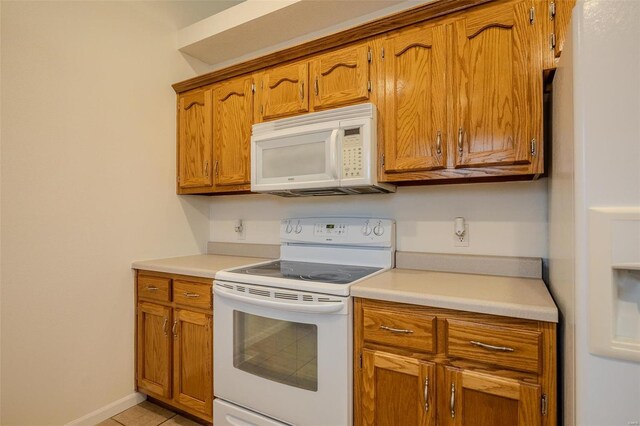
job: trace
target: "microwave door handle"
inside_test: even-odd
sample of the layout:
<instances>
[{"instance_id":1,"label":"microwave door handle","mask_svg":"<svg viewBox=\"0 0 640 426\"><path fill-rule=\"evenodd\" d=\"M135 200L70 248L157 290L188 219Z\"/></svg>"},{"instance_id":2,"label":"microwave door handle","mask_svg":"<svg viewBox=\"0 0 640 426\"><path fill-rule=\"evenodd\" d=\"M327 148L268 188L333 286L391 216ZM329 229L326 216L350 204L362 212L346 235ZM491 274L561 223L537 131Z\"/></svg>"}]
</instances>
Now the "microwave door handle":
<instances>
[{"instance_id":1,"label":"microwave door handle","mask_svg":"<svg viewBox=\"0 0 640 426\"><path fill-rule=\"evenodd\" d=\"M338 168L337 148L338 136L341 129L334 129L331 134L330 139L331 174L334 179L339 179L338 172L337 168Z\"/></svg>"},{"instance_id":2,"label":"microwave door handle","mask_svg":"<svg viewBox=\"0 0 640 426\"><path fill-rule=\"evenodd\" d=\"M216 296L222 298L268 308L289 311L304 313L315 313L326 314L340 311L344 306L344 301L309 303L288 303L288 302L266 299L261 296L251 296L247 294L238 294L231 290L215 286L213 291Z\"/></svg>"}]
</instances>

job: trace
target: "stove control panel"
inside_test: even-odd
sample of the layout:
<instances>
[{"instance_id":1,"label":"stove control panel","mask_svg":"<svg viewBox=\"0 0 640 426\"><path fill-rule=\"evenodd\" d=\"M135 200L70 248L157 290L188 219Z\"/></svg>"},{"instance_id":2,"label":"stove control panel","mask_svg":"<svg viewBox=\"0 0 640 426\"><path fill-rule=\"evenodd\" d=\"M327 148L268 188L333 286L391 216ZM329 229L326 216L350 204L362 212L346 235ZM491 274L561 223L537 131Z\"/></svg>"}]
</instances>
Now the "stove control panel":
<instances>
[{"instance_id":1,"label":"stove control panel","mask_svg":"<svg viewBox=\"0 0 640 426\"><path fill-rule=\"evenodd\" d=\"M362 246L395 247L395 224L393 220L377 218L349 218L328 217L324 218L293 218L281 220L280 233L282 243L313 244L324 244Z\"/></svg>"}]
</instances>

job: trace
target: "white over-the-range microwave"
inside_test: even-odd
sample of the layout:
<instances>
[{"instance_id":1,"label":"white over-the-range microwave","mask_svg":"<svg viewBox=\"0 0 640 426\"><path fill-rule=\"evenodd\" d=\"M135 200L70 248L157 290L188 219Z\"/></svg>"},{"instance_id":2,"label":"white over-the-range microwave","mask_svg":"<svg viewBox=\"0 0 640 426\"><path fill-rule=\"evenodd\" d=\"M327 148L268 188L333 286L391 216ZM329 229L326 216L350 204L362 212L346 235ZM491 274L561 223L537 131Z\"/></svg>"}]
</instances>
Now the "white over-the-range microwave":
<instances>
[{"instance_id":1,"label":"white over-the-range microwave","mask_svg":"<svg viewBox=\"0 0 640 426\"><path fill-rule=\"evenodd\" d=\"M287 197L300 196L362 194L395 192L395 186L377 182L377 171L376 107L370 103L366 103L253 125L251 143L251 192L264 192Z\"/></svg>"}]
</instances>

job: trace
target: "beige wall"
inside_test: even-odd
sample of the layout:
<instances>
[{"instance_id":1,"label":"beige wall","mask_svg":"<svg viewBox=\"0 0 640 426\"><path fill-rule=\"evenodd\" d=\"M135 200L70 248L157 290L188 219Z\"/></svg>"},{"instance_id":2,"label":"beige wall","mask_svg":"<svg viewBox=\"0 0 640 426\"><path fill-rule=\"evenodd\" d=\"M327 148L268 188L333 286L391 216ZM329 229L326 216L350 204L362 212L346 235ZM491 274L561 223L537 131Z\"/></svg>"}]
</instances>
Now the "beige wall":
<instances>
[{"instance_id":1,"label":"beige wall","mask_svg":"<svg viewBox=\"0 0 640 426\"><path fill-rule=\"evenodd\" d=\"M208 200L196 197L177 197L174 192L175 166L175 96L169 84L194 75L191 68L175 48L176 25L172 10L162 2L1 2L2 61L1 238L1 372L1 424L63 424L133 393L133 293L131 260L203 252L208 236Z\"/></svg>"}]
</instances>

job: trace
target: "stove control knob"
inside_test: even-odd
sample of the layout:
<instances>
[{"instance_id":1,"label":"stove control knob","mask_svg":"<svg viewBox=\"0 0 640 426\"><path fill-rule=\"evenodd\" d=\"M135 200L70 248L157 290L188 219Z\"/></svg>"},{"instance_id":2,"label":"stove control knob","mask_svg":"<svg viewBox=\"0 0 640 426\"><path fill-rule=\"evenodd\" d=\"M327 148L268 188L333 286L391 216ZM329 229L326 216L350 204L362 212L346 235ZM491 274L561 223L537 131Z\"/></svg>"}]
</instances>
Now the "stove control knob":
<instances>
[{"instance_id":1,"label":"stove control knob","mask_svg":"<svg viewBox=\"0 0 640 426\"><path fill-rule=\"evenodd\" d=\"M381 236L384 232L384 227L383 227L381 222L378 222L376 226L373 229L374 234L377 236Z\"/></svg>"},{"instance_id":2,"label":"stove control knob","mask_svg":"<svg viewBox=\"0 0 640 426\"><path fill-rule=\"evenodd\" d=\"M372 230L373 229L369 226L369 222L367 221L363 227L362 230L363 235L368 236L371 234Z\"/></svg>"},{"instance_id":3,"label":"stove control knob","mask_svg":"<svg viewBox=\"0 0 640 426\"><path fill-rule=\"evenodd\" d=\"M286 228L285 227L285 232L288 234L292 232L293 231L293 227L290 222L291 221L287 221Z\"/></svg>"},{"instance_id":4,"label":"stove control knob","mask_svg":"<svg viewBox=\"0 0 640 426\"><path fill-rule=\"evenodd\" d=\"M300 223L300 221L298 221L296 226L295 229L295 233L297 234L301 233L302 229L302 227Z\"/></svg>"}]
</instances>

